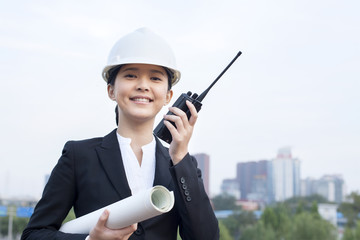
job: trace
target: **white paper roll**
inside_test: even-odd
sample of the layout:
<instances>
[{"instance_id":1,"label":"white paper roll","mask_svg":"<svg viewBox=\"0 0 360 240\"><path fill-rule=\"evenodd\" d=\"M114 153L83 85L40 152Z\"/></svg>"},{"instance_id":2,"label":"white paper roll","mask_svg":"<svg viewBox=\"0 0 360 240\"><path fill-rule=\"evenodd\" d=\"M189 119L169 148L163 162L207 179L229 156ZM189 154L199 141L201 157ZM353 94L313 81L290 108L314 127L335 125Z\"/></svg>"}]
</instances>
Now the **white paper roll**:
<instances>
[{"instance_id":1,"label":"white paper roll","mask_svg":"<svg viewBox=\"0 0 360 240\"><path fill-rule=\"evenodd\" d=\"M174 196L172 190L171 192L163 186L155 186L145 191L141 192L100 209L68 222L61 226L60 231L67 233L79 233L88 234L96 224L99 218L106 208L110 213L106 226L112 229L117 229L129 226L131 225L159 215L170 211L174 205Z\"/></svg>"}]
</instances>

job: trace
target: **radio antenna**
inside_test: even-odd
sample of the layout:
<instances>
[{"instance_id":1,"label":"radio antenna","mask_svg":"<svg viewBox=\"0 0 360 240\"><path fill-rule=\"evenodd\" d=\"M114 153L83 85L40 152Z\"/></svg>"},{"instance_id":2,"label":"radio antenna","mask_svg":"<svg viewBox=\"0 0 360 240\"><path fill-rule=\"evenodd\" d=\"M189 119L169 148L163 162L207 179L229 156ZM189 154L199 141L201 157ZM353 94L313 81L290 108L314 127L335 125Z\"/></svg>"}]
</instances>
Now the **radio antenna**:
<instances>
[{"instance_id":1,"label":"radio antenna","mask_svg":"<svg viewBox=\"0 0 360 240\"><path fill-rule=\"evenodd\" d=\"M228 65L220 74L213 82L200 96L195 99L200 102L205 98L205 97L209 91L222 76L230 67L242 53L240 50L235 57Z\"/></svg>"}]
</instances>

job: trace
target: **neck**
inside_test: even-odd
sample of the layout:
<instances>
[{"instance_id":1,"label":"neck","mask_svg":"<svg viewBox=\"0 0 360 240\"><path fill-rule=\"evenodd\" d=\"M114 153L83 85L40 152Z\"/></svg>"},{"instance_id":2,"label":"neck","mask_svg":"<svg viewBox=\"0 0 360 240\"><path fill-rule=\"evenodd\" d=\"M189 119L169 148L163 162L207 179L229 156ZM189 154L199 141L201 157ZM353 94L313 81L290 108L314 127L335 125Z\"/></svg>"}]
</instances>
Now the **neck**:
<instances>
[{"instance_id":1,"label":"neck","mask_svg":"<svg viewBox=\"0 0 360 240\"><path fill-rule=\"evenodd\" d=\"M140 122L130 121L120 117L119 120L119 125L117 131L120 135L127 138L131 138L131 145L134 146L138 146L140 147L147 144L151 142L153 138L153 129L154 119L148 121L142 122Z\"/></svg>"},{"instance_id":2,"label":"neck","mask_svg":"<svg viewBox=\"0 0 360 240\"><path fill-rule=\"evenodd\" d=\"M119 117L119 125L117 131L122 137L130 138L131 139L131 143L130 145L138 161L140 166L141 166L143 153L141 147L151 142L153 138L153 129L154 119L148 121L140 122L126 120L126 118L121 119L121 117Z\"/></svg>"}]
</instances>

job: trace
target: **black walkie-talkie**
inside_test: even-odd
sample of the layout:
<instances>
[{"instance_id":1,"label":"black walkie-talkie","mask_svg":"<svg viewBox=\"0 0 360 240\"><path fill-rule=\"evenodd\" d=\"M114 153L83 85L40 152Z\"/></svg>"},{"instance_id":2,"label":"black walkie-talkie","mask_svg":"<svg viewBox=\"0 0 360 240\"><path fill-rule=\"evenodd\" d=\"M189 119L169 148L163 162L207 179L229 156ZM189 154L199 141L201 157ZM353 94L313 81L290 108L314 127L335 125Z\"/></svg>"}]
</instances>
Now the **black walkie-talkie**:
<instances>
[{"instance_id":1,"label":"black walkie-talkie","mask_svg":"<svg viewBox=\"0 0 360 240\"><path fill-rule=\"evenodd\" d=\"M200 96L196 93L192 94L190 90L185 94L186 93L182 93L178 99L177 99L173 105L173 107L176 107L180 109L185 112L189 120L191 113L186 104L186 100L189 100L195 107L198 113L200 111L202 104L201 102L205 97L209 91L221 77L235 61L242 53L240 50L237 55L235 57L221 73L213 82ZM154 130L154 134L161 139L168 143L171 143L172 139L172 135L164 124L162 119L161 121ZM168 115L174 115L170 110L167 114ZM175 123L171 122L175 127Z\"/></svg>"}]
</instances>

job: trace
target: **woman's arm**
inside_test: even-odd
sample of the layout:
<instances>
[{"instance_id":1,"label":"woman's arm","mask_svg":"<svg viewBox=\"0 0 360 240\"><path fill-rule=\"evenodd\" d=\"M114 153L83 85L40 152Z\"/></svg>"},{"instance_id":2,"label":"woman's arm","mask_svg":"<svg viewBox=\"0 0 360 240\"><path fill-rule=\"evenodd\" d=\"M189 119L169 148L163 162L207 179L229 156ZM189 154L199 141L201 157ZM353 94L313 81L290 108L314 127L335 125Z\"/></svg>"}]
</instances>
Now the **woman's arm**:
<instances>
[{"instance_id":1,"label":"woman's arm","mask_svg":"<svg viewBox=\"0 0 360 240\"><path fill-rule=\"evenodd\" d=\"M183 240L214 240L219 239L219 230L218 223L208 197L205 191L201 176L201 172L197 167L197 162L195 158L189 155L188 151L188 147L198 115L194 106L190 101L185 101L191 113L191 117L188 119L186 114L181 110L175 107L168 109L176 115L167 115L163 117L167 120L164 123L169 130L172 136L172 141L169 148L169 153L174 165L170 170L176 186L175 196L176 200L175 202L181 217L180 234ZM176 128L169 122L169 121L175 122Z\"/></svg>"},{"instance_id":2,"label":"woman's arm","mask_svg":"<svg viewBox=\"0 0 360 240\"><path fill-rule=\"evenodd\" d=\"M75 176L74 163L72 149L72 141L65 144L61 157L52 172L48 182L45 187L42 197L38 203L30 220L21 237L22 240L40 240L63 239L85 240L87 234L66 234L59 231L58 230L73 205L75 197Z\"/></svg>"},{"instance_id":3,"label":"woman's arm","mask_svg":"<svg viewBox=\"0 0 360 240\"><path fill-rule=\"evenodd\" d=\"M208 197L205 191L201 176L201 172L197 167L197 162L195 158L187 154L178 164L173 166L170 170L176 186L175 197L176 198L175 203L181 218L180 230L180 234L183 240L201 240L205 239L210 240L215 240L219 239L219 230L218 223Z\"/></svg>"}]
</instances>

